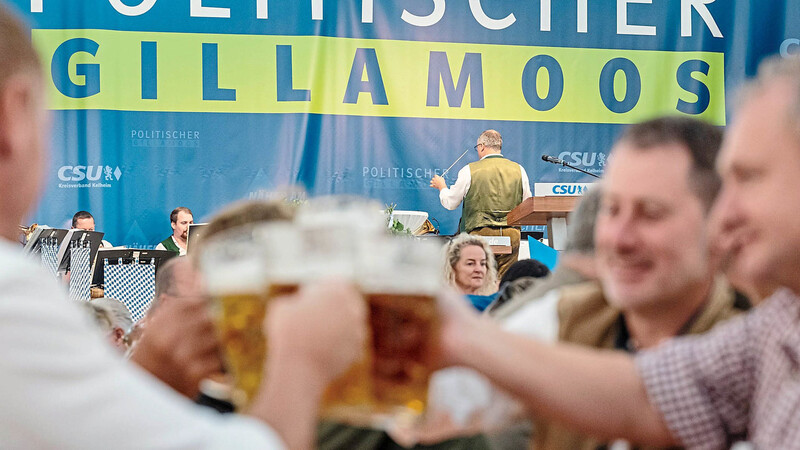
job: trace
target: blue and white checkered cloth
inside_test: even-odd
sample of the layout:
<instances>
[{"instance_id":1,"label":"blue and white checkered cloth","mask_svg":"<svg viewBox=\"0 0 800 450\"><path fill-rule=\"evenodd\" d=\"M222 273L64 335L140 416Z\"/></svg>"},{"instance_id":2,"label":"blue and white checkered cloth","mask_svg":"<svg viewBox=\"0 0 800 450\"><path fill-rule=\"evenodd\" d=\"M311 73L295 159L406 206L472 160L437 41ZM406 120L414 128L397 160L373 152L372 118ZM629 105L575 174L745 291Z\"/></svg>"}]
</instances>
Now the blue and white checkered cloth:
<instances>
[{"instance_id":1,"label":"blue and white checkered cloth","mask_svg":"<svg viewBox=\"0 0 800 450\"><path fill-rule=\"evenodd\" d=\"M90 301L90 296L91 275L90 256L91 249L87 246L84 246L70 248L70 270L69 293L69 299L77 301Z\"/></svg>"},{"instance_id":2,"label":"blue and white checkered cloth","mask_svg":"<svg viewBox=\"0 0 800 450\"><path fill-rule=\"evenodd\" d=\"M51 274L56 275L58 267L57 255L58 251L58 243L53 239L45 238L41 240L40 245L42 264Z\"/></svg>"},{"instance_id":3,"label":"blue and white checkered cloth","mask_svg":"<svg viewBox=\"0 0 800 450\"><path fill-rule=\"evenodd\" d=\"M104 296L116 298L124 303L131 313L132 318L135 323L144 316L151 304L155 293L155 264L141 264L137 261L129 264L109 264L107 258L104 262Z\"/></svg>"}]
</instances>

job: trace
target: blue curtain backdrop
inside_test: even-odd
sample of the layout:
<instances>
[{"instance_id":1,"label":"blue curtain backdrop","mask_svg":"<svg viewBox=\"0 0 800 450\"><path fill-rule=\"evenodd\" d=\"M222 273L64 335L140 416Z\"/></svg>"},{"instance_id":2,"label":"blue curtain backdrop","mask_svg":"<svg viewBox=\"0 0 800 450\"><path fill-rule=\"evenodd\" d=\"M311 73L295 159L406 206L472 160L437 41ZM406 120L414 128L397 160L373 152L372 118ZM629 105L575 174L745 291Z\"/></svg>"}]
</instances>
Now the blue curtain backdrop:
<instances>
[{"instance_id":1,"label":"blue curtain backdrop","mask_svg":"<svg viewBox=\"0 0 800 450\"><path fill-rule=\"evenodd\" d=\"M474 144L481 131L494 127L504 136L504 155L524 165L533 182L564 183L591 182L588 176L541 161L541 154L557 155L600 176L615 137L624 125L660 113L697 115L720 125L728 124L734 91L766 55L800 52L800 0L759 2L738 0L567 1L465 0L348 1L182 0L14 0L10 2L29 22L42 57L53 114L52 156L44 198L31 220L61 227L76 210L90 209L108 240L118 245L151 247L170 233L168 214L177 205L190 207L200 222L227 203L267 190L299 183L312 195L347 193L372 197L401 209L425 210L440 224L443 233L455 233L460 211L444 211L428 181ZM269 62L247 57L261 50L259 37L271 37ZM199 56L176 71L167 69L181 59L180 44ZM263 104L248 96L245 84L255 88L265 85ZM451 184L458 169L478 156L472 151L447 176ZM421 73L420 82L410 87L399 82ZM347 83L331 94L332 83L343 76ZM625 8L625 23L620 24L617 8ZM273 68L265 73L255 68L267 63ZM576 78L594 80L575 87ZM191 80L203 78L195 91Z\"/></svg>"}]
</instances>

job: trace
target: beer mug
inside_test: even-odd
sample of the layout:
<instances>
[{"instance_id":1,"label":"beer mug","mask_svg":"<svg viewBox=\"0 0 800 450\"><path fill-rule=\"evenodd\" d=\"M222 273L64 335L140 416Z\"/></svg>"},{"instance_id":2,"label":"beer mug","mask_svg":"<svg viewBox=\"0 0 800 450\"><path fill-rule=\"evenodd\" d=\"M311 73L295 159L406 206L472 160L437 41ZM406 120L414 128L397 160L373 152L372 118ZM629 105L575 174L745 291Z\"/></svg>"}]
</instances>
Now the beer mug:
<instances>
[{"instance_id":1,"label":"beer mug","mask_svg":"<svg viewBox=\"0 0 800 450\"><path fill-rule=\"evenodd\" d=\"M255 226L253 232L263 259L265 290L264 294L268 300L295 293L303 283L314 273L308 265L308 259L305 253L304 238L301 231L291 222L278 221Z\"/></svg>"},{"instance_id":2,"label":"beer mug","mask_svg":"<svg viewBox=\"0 0 800 450\"><path fill-rule=\"evenodd\" d=\"M200 265L207 283L208 290L213 300L212 307L225 364L233 384L233 399L238 409L245 407L258 391L263 375L267 343L262 329L267 309L266 282L264 275L265 264L260 245L254 235L252 227L240 227L214 237L205 243L200 259Z\"/></svg>"},{"instance_id":3,"label":"beer mug","mask_svg":"<svg viewBox=\"0 0 800 450\"><path fill-rule=\"evenodd\" d=\"M386 216L378 202L354 196L337 196L321 197L313 199L299 209L296 218L296 224L303 233L308 260L312 264L320 264L335 272L337 268L331 263L330 258L334 258L342 269L338 275L351 277L354 266L364 249L369 247L374 240L384 235L386 230Z\"/></svg>"},{"instance_id":4,"label":"beer mug","mask_svg":"<svg viewBox=\"0 0 800 450\"><path fill-rule=\"evenodd\" d=\"M367 302L370 335L363 359L329 387L323 401L323 415L336 420L379 427L393 420L414 421L425 411L429 379L434 369L433 354L439 334L439 318L435 298L441 287L441 248L438 244L407 237L395 237L381 235L362 248L357 262L355 279Z\"/></svg>"}]
</instances>

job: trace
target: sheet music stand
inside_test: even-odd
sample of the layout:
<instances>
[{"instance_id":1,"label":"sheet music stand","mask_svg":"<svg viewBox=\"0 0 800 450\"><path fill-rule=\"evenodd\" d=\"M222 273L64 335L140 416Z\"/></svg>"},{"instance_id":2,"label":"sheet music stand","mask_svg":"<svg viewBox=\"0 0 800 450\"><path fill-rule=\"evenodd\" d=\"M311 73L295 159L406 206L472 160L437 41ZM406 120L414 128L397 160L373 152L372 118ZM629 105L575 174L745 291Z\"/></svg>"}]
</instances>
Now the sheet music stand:
<instances>
[{"instance_id":1,"label":"sheet music stand","mask_svg":"<svg viewBox=\"0 0 800 450\"><path fill-rule=\"evenodd\" d=\"M23 253L30 254L41 253L41 243L43 239L54 238L60 246L64 238L68 234L68 230L64 229L49 228L37 227L23 249Z\"/></svg>"},{"instance_id":2,"label":"sheet music stand","mask_svg":"<svg viewBox=\"0 0 800 450\"><path fill-rule=\"evenodd\" d=\"M93 261L93 269L92 286L104 285L104 260L108 259L110 263L116 263L120 258L125 263L132 263L138 259L140 264L148 264L155 258L155 270L157 274L161 265L171 258L178 256L178 253L167 250L152 250L130 249L100 249Z\"/></svg>"},{"instance_id":3,"label":"sheet music stand","mask_svg":"<svg viewBox=\"0 0 800 450\"><path fill-rule=\"evenodd\" d=\"M104 233L95 231L91 231L76 229L70 229L66 234L60 244L57 256L57 260L59 263L57 273L62 274L66 273L70 268L70 244L74 242L77 243L89 242L90 246L90 257L89 261L93 260L100 247Z\"/></svg>"}]
</instances>

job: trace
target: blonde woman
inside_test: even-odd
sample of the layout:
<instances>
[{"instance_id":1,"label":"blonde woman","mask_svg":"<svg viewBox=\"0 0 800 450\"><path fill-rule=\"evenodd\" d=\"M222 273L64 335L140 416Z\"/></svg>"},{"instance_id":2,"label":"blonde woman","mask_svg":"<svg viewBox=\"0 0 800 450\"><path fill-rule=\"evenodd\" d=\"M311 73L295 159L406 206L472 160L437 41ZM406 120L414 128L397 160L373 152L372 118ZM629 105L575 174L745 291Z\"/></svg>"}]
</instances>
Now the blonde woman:
<instances>
[{"instance_id":1,"label":"blonde woman","mask_svg":"<svg viewBox=\"0 0 800 450\"><path fill-rule=\"evenodd\" d=\"M462 233L454 238L446 248L446 260L444 266L444 273L446 281L464 295L468 295L475 306L481 310L490 303L497 290L497 267L494 256L488 243L482 237Z\"/></svg>"}]
</instances>

